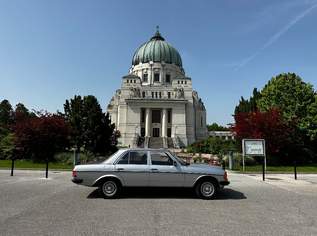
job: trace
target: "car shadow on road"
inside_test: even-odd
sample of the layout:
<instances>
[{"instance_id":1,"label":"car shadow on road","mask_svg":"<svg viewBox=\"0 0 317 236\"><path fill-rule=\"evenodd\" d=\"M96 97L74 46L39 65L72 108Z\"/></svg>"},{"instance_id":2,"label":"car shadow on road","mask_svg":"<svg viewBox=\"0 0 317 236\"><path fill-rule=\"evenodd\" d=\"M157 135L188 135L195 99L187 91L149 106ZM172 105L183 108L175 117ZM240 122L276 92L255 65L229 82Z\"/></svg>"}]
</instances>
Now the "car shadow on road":
<instances>
[{"instance_id":1,"label":"car shadow on road","mask_svg":"<svg viewBox=\"0 0 317 236\"><path fill-rule=\"evenodd\" d=\"M123 191L120 197L126 199L130 198L153 199L157 198L158 199L197 199L196 195L192 189L180 188L127 188L123 190ZM242 193L238 191L229 188L225 188L218 193L215 200L237 200L246 199L246 196ZM90 193L86 198L91 199L103 198L103 195L98 188Z\"/></svg>"},{"instance_id":2,"label":"car shadow on road","mask_svg":"<svg viewBox=\"0 0 317 236\"><path fill-rule=\"evenodd\" d=\"M244 194L244 193L234 190L230 188L226 188L219 192L215 200L238 200L247 199L247 198Z\"/></svg>"}]
</instances>

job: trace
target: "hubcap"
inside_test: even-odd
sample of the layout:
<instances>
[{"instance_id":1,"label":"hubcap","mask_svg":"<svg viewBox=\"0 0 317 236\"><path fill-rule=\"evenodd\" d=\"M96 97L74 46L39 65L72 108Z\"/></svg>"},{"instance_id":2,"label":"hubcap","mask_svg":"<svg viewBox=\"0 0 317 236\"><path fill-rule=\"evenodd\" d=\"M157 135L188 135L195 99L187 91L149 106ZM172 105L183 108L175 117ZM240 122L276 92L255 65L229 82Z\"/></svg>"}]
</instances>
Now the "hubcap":
<instances>
[{"instance_id":1,"label":"hubcap","mask_svg":"<svg viewBox=\"0 0 317 236\"><path fill-rule=\"evenodd\" d=\"M206 182L202 184L201 187L201 192L203 196L208 197L212 196L214 194L215 188L214 190L214 186L213 184L209 182Z\"/></svg>"},{"instance_id":2,"label":"hubcap","mask_svg":"<svg viewBox=\"0 0 317 236\"><path fill-rule=\"evenodd\" d=\"M105 183L103 187L103 191L107 196L111 196L114 195L117 189L116 184L114 182L110 181L109 181Z\"/></svg>"}]
</instances>

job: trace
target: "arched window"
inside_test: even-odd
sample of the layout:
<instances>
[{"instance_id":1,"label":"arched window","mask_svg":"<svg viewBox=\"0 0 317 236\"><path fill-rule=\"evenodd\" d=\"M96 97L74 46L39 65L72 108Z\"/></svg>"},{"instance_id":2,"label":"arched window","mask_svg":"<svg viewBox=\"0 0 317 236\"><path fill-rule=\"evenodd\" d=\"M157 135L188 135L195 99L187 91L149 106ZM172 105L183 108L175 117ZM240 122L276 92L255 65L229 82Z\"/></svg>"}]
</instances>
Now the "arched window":
<instances>
[{"instance_id":1,"label":"arched window","mask_svg":"<svg viewBox=\"0 0 317 236\"><path fill-rule=\"evenodd\" d=\"M143 82L148 82L148 74L146 73L144 74L143 75Z\"/></svg>"},{"instance_id":2,"label":"arched window","mask_svg":"<svg viewBox=\"0 0 317 236\"><path fill-rule=\"evenodd\" d=\"M154 74L154 82L159 82L160 80L160 74L156 72Z\"/></svg>"},{"instance_id":3,"label":"arched window","mask_svg":"<svg viewBox=\"0 0 317 236\"><path fill-rule=\"evenodd\" d=\"M170 74L166 74L166 83L170 83L171 82L170 78Z\"/></svg>"}]
</instances>

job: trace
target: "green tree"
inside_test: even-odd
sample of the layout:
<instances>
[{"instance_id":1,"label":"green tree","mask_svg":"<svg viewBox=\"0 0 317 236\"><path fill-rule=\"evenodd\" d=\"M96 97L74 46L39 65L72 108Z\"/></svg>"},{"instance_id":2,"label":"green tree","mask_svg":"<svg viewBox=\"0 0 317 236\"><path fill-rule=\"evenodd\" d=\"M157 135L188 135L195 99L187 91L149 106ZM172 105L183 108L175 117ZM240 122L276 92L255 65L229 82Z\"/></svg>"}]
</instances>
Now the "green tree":
<instances>
[{"instance_id":1,"label":"green tree","mask_svg":"<svg viewBox=\"0 0 317 236\"><path fill-rule=\"evenodd\" d=\"M0 136L0 159L12 159L12 158L14 154L15 147L14 142L14 133L10 132L1 138Z\"/></svg>"},{"instance_id":2,"label":"green tree","mask_svg":"<svg viewBox=\"0 0 317 236\"><path fill-rule=\"evenodd\" d=\"M35 117L36 117L36 114L34 112L30 112L25 106L24 104L20 103L18 103L15 107L13 118L14 118L14 123L16 123L24 120L28 118Z\"/></svg>"},{"instance_id":3,"label":"green tree","mask_svg":"<svg viewBox=\"0 0 317 236\"><path fill-rule=\"evenodd\" d=\"M13 119L13 110L11 105L9 101L5 99L6 100L1 101L0 106L0 126L5 127L7 128L11 123L12 125Z\"/></svg>"},{"instance_id":4,"label":"green tree","mask_svg":"<svg viewBox=\"0 0 317 236\"><path fill-rule=\"evenodd\" d=\"M291 122L295 123L297 129L296 131L297 135L296 139L301 140L300 145L304 145L306 137L310 137L313 138L316 131L316 127L314 127L314 106L312 105L315 101L314 89L312 85L303 81L299 76L293 73L284 73L272 78L265 86L261 92L261 97L258 101L258 106L262 112L269 111L269 110L275 108L279 109L282 113L282 115L286 122ZM311 119L307 118L310 117Z\"/></svg>"},{"instance_id":5,"label":"green tree","mask_svg":"<svg viewBox=\"0 0 317 236\"><path fill-rule=\"evenodd\" d=\"M13 139L14 137L10 130L11 130L11 126L13 123L13 110L11 105L9 101L7 100L2 100L0 104L0 159L8 159L12 157L14 149L14 144Z\"/></svg>"},{"instance_id":6,"label":"green tree","mask_svg":"<svg viewBox=\"0 0 317 236\"><path fill-rule=\"evenodd\" d=\"M238 105L235 108L235 115L241 112L254 112L258 110L257 102L261 97L261 93L256 89L258 88L254 88L253 91L252 96L248 99L247 100L242 97L241 98Z\"/></svg>"},{"instance_id":7,"label":"green tree","mask_svg":"<svg viewBox=\"0 0 317 236\"><path fill-rule=\"evenodd\" d=\"M250 98L250 110L251 112L255 112L258 111L257 101L262 97L261 93L256 89L258 88L254 88L252 94L252 96Z\"/></svg>"},{"instance_id":8,"label":"green tree","mask_svg":"<svg viewBox=\"0 0 317 236\"><path fill-rule=\"evenodd\" d=\"M299 119L299 123L307 116L308 112L308 107L315 101L313 87L311 84L303 82L303 80L297 75L293 73L288 73L282 74L272 78L265 86L261 92L261 97L258 101L257 104L261 111L268 111L273 108L278 108L282 113L284 118L288 121Z\"/></svg>"},{"instance_id":9,"label":"green tree","mask_svg":"<svg viewBox=\"0 0 317 236\"><path fill-rule=\"evenodd\" d=\"M96 97L90 95L84 97L83 101L84 121L84 148L95 155L100 154L104 154L108 152L113 152L112 138L114 131L115 126L111 124L108 114L103 113L100 105Z\"/></svg>"},{"instance_id":10,"label":"green tree","mask_svg":"<svg viewBox=\"0 0 317 236\"><path fill-rule=\"evenodd\" d=\"M216 123L212 123L211 125L207 125L208 131L229 131L230 129L226 127L219 125Z\"/></svg>"},{"instance_id":11,"label":"green tree","mask_svg":"<svg viewBox=\"0 0 317 236\"><path fill-rule=\"evenodd\" d=\"M302 126L302 127L307 129L307 132L311 140L317 140L317 94L315 94L315 98L314 102L309 105L307 109L307 116L303 119Z\"/></svg>"},{"instance_id":12,"label":"green tree","mask_svg":"<svg viewBox=\"0 0 317 236\"><path fill-rule=\"evenodd\" d=\"M73 144L76 148L78 154L80 150L83 147L85 151L92 153L95 155L99 154L103 155L109 152L113 152L116 148L116 138L114 130L115 126L111 124L108 114L103 113L100 105L97 99L93 96L89 95L82 98L80 96L76 96L69 101L67 100L64 106L65 115L66 119L69 123L72 129L72 138Z\"/></svg>"},{"instance_id":13,"label":"green tree","mask_svg":"<svg viewBox=\"0 0 317 236\"><path fill-rule=\"evenodd\" d=\"M84 142L84 122L83 118L84 116L83 105L83 101L81 97L82 96L77 96L75 95L73 99L67 100L66 101L64 105L64 107L65 117L71 128L71 142L74 147L75 147L76 151L76 157L80 152L80 148L83 146Z\"/></svg>"}]
</instances>

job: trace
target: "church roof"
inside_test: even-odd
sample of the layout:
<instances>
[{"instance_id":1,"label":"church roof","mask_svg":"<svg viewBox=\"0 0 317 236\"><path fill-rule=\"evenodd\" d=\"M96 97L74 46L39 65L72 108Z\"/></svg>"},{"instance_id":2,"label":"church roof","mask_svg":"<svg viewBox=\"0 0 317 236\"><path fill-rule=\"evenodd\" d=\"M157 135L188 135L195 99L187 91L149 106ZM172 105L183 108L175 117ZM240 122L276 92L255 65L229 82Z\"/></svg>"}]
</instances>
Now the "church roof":
<instances>
[{"instance_id":1,"label":"church roof","mask_svg":"<svg viewBox=\"0 0 317 236\"><path fill-rule=\"evenodd\" d=\"M161 35L158 29L157 30L153 37L147 42L143 44L138 48L134 54L132 61L132 65L137 65L142 62L142 63L146 63L151 61L156 62L164 62L170 64L174 64L180 67L182 67L182 60L178 51L168 43L165 40Z\"/></svg>"},{"instance_id":2,"label":"church roof","mask_svg":"<svg viewBox=\"0 0 317 236\"><path fill-rule=\"evenodd\" d=\"M138 76L133 74L129 74L122 77L124 78L128 78L135 79L140 77Z\"/></svg>"}]
</instances>

